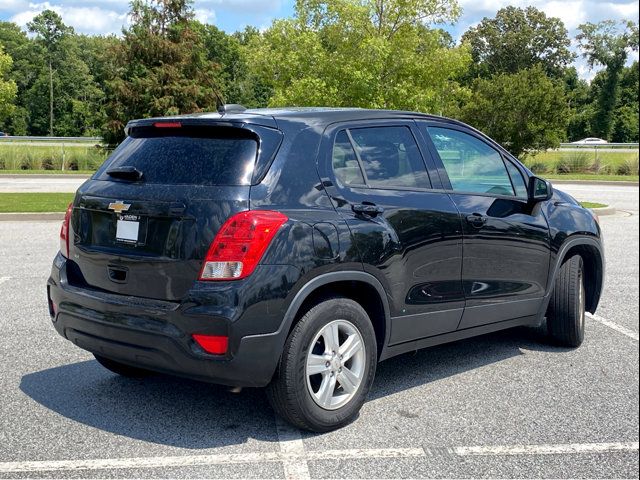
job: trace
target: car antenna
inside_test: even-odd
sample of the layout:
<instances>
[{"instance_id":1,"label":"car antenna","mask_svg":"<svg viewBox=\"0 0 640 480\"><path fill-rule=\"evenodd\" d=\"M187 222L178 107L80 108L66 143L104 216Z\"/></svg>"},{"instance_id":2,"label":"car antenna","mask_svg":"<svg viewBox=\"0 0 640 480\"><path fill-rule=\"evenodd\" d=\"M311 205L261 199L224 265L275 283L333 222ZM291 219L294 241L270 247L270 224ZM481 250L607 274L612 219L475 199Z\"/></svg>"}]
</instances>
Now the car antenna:
<instances>
[{"instance_id":1,"label":"car antenna","mask_svg":"<svg viewBox=\"0 0 640 480\"><path fill-rule=\"evenodd\" d=\"M223 116L226 114L233 113L242 113L246 111L247 109L246 107L240 104L221 104L217 109L218 113Z\"/></svg>"}]
</instances>

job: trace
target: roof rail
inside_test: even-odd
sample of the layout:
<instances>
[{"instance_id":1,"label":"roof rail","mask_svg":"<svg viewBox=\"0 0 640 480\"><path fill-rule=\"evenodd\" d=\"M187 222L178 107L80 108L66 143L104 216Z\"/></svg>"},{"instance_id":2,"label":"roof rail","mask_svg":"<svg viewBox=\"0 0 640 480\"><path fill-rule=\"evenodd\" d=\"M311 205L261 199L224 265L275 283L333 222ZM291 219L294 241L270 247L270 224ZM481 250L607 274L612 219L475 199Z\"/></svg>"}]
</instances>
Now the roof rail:
<instances>
[{"instance_id":1,"label":"roof rail","mask_svg":"<svg viewBox=\"0 0 640 480\"><path fill-rule=\"evenodd\" d=\"M219 106L218 106L217 110L219 114L223 115L231 113L241 113L246 111L247 109L246 107L240 104L224 104Z\"/></svg>"}]
</instances>

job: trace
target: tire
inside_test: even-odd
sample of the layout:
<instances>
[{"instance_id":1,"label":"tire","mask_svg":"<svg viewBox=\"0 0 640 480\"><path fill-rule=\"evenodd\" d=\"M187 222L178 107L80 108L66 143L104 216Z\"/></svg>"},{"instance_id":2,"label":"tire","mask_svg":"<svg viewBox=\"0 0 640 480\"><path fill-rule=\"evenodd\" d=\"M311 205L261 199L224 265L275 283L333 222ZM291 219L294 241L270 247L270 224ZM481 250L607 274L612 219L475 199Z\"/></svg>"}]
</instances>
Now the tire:
<instances>
[{"instance_id":1,"label":"tire","mask_svg":"<svg viewBox=\"0 0 640 480\"><path fill-rule=\"evenodd\" d=\"M151 371L131 366L94 354L95 359L104 367L112 372L124 377L133 378L143 378L154 374Z\"/></svg>"},{"instance_id":2,"label":"tire","mask_svg":"<svg viewBox=\"0 0 640 480\"><path fill-rule=\"evenodd\" d=\"M575 255L565 261L558 272L547 312L547 333L554 343L564 347L577 348L582 344L584 337L585 311L585 297L583 261L580 255Z\"/></svg>"},{"instance_id":3,"label":"tire","mask_svg":"<svg viewBox=\"0 0 640 480\"><path fill-rule=\"evenodd\" d=\"M377 344L374 330L366 311L355 301L341 297L332 297L323 300L307 311L289 334L274 378L267 388L267 396L275 412L294 426L314 432L325 432L342 427L355 419L365 401L374 379L377 360ZM331 340L337 330L338 336L337 349L333 348L337 343ZM356 352L358 340L363 348ZM317 370L323 373L312 374Z\"/></svg>"}]
</instances>

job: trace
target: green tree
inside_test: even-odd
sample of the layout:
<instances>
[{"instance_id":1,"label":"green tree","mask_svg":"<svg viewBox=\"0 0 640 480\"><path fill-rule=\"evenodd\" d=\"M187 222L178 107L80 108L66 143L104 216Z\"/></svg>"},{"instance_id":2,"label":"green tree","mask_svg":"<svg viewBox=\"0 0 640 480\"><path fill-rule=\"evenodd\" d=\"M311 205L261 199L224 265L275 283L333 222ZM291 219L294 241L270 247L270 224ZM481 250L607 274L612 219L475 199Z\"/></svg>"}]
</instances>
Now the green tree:
<instances>
[{"instance_id":1,"label":"green tree","mask_svg":"<svg viewBox=\"0 0 640 480\"><path fill-rule=\"evenodd\" d=\"M8 72L10 71L12 64L12 58L4 52L3 46L0 43L0 121L3 121L13 110L15 108L14 103L17 91L17 86L13 80L8 79Z\"/></svg>"},{"instance_id":2,"label":"green tree","mask_svg":"<svg viewBox=\"0 0 640 480\"><path fill-rule=\"evenodd\" d=\"M246 60L246 46L251 39L260 35L258 30L252 27L247 27L242 31L230 35L212 25L204 25L198 22L193 22L193 28L198 30L201 34L207 51L207 59L220 66L221 95L225 103L235 103L242 104L248 107L265 107L272 92L262 80L250 70Z\"/></svg>"},{"instance_id":3,"label":"green tree","mask_svg":"<svg viewBox=\"0 0 640 480\"><path fill-rule=\"evenodd\" d=\"M73 30L64 24L61 17L55 12L47 9L36 16L27 26L30 32L35 34L38 42L41 44L46 53L45 58L48 63L49 81L49 134L53 137L54 121L54 89L53 84L54 64L60 60L61 56L60 54L61 50L60 45L65 36Z\"/></svg>"},{"instance_id":4,"label":"green tree","mask_svg":"<svg viewBox=\"0 0 640 480\"><path fill-rule=\"evenodd\" d=\"M110 74L107 80L107 110L108 120L105 126L105 136L112 143L122 138L124 125L132 118L188 113L215 109L221 98L221 75L219 65L208 59L208 53L202 36L193 25L193 9L189 0L133 0L130 11L131 25L123 31L123 40L112 49L108 61L107 70Z\"/></svg>"},{"instance_id":5,"label":"green tree","mask_svg":"<svg viewBox=\"0 0 640 480\"><path fill-rule=\"evenodd\" d=\"M469 29L462 37L462 41L470 46L474 62L471 75L487 78L496 73L505 73L512 74L540 63L547 75L557 78L561 77L564 70L573 60L575 56L569 49L570 43L566 28L560 19L546 16L543 12L534 7L521 8L509 6L499 10L494 18L485 18L476 26Z\"/></svg>"},{"instance_id":6,"label":"green tree","mask_svg":"<svg viewBox=\"0 0 640 480\"><path fill-rule=\"evenodd\" d=\"M463 107L462 116L465 121L481 130L509 149L511 153L517 156L527 152L557 147L565 136L569 112L564 87L561 82L549 79L540 65L512 74L498 74L489 79L475 79L474 84L474 92L470 101Z\"/></svg>"},{"instance_id":7,"label":"green tree","mask_svg":"<svg viewBox=\"0 0 640 480\"><path fill-rule=\"evenodd\" d=\"M614 115L615 119L612 134L612 141L626 143L639 141L639 92L640 88L639 75L639 65L637 61L630 66L623 69L621 74L619 102Z\"/></svg>"},{"instance_id":8,"label":"green tree","mask_svg":"<svg viewBox=\"0 0 640 480\"><path fill-rule=\"evenodd\" d=\"M27 36L16 24L9 22L0 22L0 46L4 46L5 53L9 55L13 60L11 69L5 75L5 80L11 80L17 85L17 92L15 101L15 105L0 123L0 130L16 135L27 135L28 114L27 110L22 104L23 93L25 90L25 86L29 84L35 75L32 63L34 60L33 49Z\"/></svg>"},{"instance_id":9,"label":"green tree","mask_svg":"<svg viewBox=\"0 0 640 480\"><path fill-rule=\"evenodd\" d=\"M427 28L425 24L453 21L458 17L459 9L455 0L297 0L294 19L276 20L262 36L254 36L246 49L250 67L274 90L269 103L274 106L287 105L307 106L322 105L406 109L439 112L450 112L465 93L456 80L466 69L471 57L466 48L451 48L446 37L441 30Z\"/></svg>"},{"instance_id":10,"label":"green tree","mask_svg":"<svg viewBox=\"0 0 640 480\"><path fill-rule=\"evenodd\" d=\"M577 71L575 67L569 67L565 72L563 79L568 106L570 110L570 116L567 131L567 137L569 142L591 136L592 125L594 114L592 91L588 82L579 78Z\"/></svg>"},{"instance_id":11,"label":"green tree","mask_svg":"<svg viewBox=\"0 0 640 480\"><path fill-rule=\"evenodd\" d=\"M583 56L587 59L589 66L601 65L605 67L604 82L596 101L594 124L594 134L610 140L614 123L614 114L619 98L620 83L621 75L628 57L629 50L638 50L638 25L630 21L616 22L609 20L595 24L591 23L586 23L579 26L580 32L576 37L583 52Z\"/></svg>"}]
</instances>

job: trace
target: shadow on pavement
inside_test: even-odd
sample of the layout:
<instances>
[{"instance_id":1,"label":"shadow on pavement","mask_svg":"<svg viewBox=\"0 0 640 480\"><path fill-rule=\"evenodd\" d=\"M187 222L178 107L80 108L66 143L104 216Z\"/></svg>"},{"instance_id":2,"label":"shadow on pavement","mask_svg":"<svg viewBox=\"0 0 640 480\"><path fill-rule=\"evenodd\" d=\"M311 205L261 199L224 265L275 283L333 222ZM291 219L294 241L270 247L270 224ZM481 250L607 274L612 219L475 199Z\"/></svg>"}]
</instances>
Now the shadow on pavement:
<instances>
[{"instance_id":1,"label":"shadow on pavement","mask_svg":"<svg viewBox=\"0 0 640 480\"><path fill-rule=\"evenodd\" d=\"M243 444L249 437L264 441L277 441L273 414L261 389L246 389L240 394L231 393L225 387L162 375L150 377L143 380L129 379L112 374L95 361L85 361L31 373L22 377L20 389L34 400L49 409L65 417L92 427L127 437L165 445L194 449L201 449Z\"/></svg>"},{"instance_id":2,"label":"shadow on pavement","mask_svg":"<svg viewBox=\"0 0 640 480\"><path fill-rule=\"evenodd\" d=\"M376 378L368 399L379 398L485 366L503 361L523 354L522 349L555 353L561 353L570 350L549 344L542 328L521 327L489 334L404 354L390 359L378 364Z\"/></svg>"},{"instance_id":3,"label":"shadow on pavement","mask_svg":"<svg viewBox=\"0 0 640 480\"><path fill-rule=\"evenodd\" d=\"M155 443L192 449L201 449L242 444L249 438L265 441L277 441L273 415L262 389L245 389L239 394L230 393L226 387L160 375L141 380L136 380L119 377L107 371L95 361L85 361L40 371L23 376L20 387L24 393L45 407L65 417L92 427L123 436ZM558 352L567 350L543 344L539 330L524 328L501 332L399 356L379 364L376 379L368 399L379 398L507 359L522 354L521 348Z\"/></svg>"}]
</instances>

